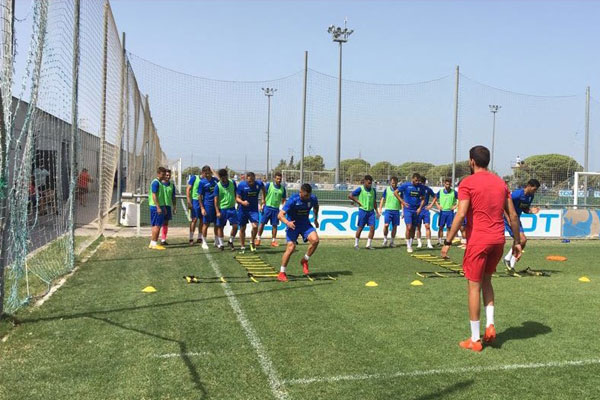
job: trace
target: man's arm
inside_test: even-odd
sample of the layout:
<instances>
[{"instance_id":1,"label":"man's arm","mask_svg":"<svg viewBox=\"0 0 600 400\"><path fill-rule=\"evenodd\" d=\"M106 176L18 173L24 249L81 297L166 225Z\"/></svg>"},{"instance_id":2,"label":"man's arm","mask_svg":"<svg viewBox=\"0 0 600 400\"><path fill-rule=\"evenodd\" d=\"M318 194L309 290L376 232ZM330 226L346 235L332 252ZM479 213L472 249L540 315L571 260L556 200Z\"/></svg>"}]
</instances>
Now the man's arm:
<instances>
[{"instance_id":1,"label":"man's arm","mask_svg":"<svg viewBox=\"0 0 600 400\"><path fill-rule=\"evenodd\" d=\"M421 211L425 203L425 199L424 196L421 196L421 201L419 206L417 210L417 214L419 214Z\"/></svg>"},{"instance_id":2,"label":"man's arm","mask_svg":"<svg viewBox=\"0 0 600 400\"><path fill-rule=\"evenodd\" d=\"M260 211L262 212L266 203L266 190L264 182L261 187L262 199L262 200L260 204Z\"/></svg>"},{"instance_id":3,"label":"man's arm","mask_svg":"<svg viewBox=\"0 0 600 400\"><path fill-rule=\"evenodd\" d=\"M511 228L514 233L513 250L513 255L517 261L521 256L522 250L520 242L520 236L518 233L520 230L519 222L519 218L514 207L513 202L509 195L505 200L504 211L509 217L510 224Z\"/></svg>"},{"instance_id":4,"label":"man's arm","mask_svg":"<svg viewBox=\"0 0 600 400\"><path fill-rule=\"evenodd\" d=\"M360 193L360 188L352 192L348 195L348 198L355 203L358 204L359 207L363 207L363 206L360 202L356 196L357 195Z\"/></svg>"},{"instance_id":5,"label":"man's arm","mask_svg":"<svg viewBox=\"0 0 600 400\"><path fill-rule=\"evenodd\" d=\"M192 185L188 184L186 187L186 194L188 209L192 209L192 205L191 196Z\"/></svg>"},{"instance_id":6,"label":"man's arm","mask_svg":"<svg viewBox=\"0 0 600 400\"><path fill-rule=\"evenodd\" d=\"M382 196L380 200L379 209L379 213L381 213L383 208L385 197Z\"/></svg>"},{"instance_id":7,"label":"man's arm","mask_svg":"<svg viewBox=\"0 0 600 400\"><path fill-rule=\"evenodd\" d=\"M218 186L215 186L214 191L214 201L213 199L216 215L218 217L222 216L221 215L219 203L219 195Z\"/></svg>"},{"instance_id":8,"label":"man's arm","mask_svg":"<svg viewBox=\"0 0 600 400\"><path fill-rule=\"evenodd\" d=\"M159 204L157 193L153 191L152 194L152 198L155 205L156 205L157 213L160 214L162 213L162 208Z\"/></svg>"},{"instance_id":9,"label":"man's arm","mask_svg":"<svg viewBox=\"0 0 600 400\"><path fill-rule=\"evenodd\" d=\"M317 204L313 207L314 219L314 224L316 228L319 228L318 213L319 215L319 205Z\"/></svg>"},{"instance_id":10,"label":"man's arm","mask_svg":"<svg viewBox=\"0 0 600 400\"><path fill-rule=\"evenodd\" d=\"M404 208L408 206L403 199L403 197L400 193L398 187L394 192L393 191L394 195Z\"/></svg>"},{"instance_id":11,"label":"man's arm","mask_svg":"<svg viewBox=\"0 0 600 400\"><path fill-rule=\"evenodd\" d=\"M286 217L286 213L283 209L279 211L278 218L281 222L285 224L288 228L293 229L295 229L295 226L294 221L289 221Z\"/></svg>"}]
</instances>

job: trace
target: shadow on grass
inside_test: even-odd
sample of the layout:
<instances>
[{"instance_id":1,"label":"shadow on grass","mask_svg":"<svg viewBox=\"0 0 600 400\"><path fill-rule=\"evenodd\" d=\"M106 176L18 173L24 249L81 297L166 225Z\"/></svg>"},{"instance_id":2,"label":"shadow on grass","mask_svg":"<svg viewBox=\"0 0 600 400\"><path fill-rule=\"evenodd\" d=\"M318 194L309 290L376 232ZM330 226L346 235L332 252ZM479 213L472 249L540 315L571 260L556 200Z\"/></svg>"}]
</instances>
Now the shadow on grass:
<instances>
[{"instance_id":1,"label":"shadow on grass","mask_svg":"<svg viewBox=\"0 0 600 400\"><path fill-rule=\"evenodd\" d=\"M511 340L519 340L532 338L541 335L550 333L553 330L548 326L538 322L532 321L524 321L520 327L511 327L498 334L497 335L496 339L492 345L495 348L501 348L504 343Z\"/></svg>"},{"instance_id":2,"label":"shadow on grass","mask_svg":"<svg viewBox=\"0 0 600 400\"><path fill-rule=\"evenodd\" d=\"M448 395L454 392L458 391L463 390L470 386L474 383L474 379L469 380L461 381L441 390L431 393L417 397L415 400L431 400L443 398Z\"/></svg>"},{"instance_id":3,"label":"shadow on grass","mask_svg":"<svg viewBox=\"0 0 600 400\"><path fill-rule=\"evenodd\" d=\"M89 316L89 318L106 323L121 329L130 331L169 342L177 343L180 349L180 356L187 368L194 385L201 393L203 398L207 397L207 393L205 388L196 369L187 354L189 353L186 343L182 341L158 335L157 334L132 327L129 327L106 318L93 316Z\"/></svg>"}]
</instances>

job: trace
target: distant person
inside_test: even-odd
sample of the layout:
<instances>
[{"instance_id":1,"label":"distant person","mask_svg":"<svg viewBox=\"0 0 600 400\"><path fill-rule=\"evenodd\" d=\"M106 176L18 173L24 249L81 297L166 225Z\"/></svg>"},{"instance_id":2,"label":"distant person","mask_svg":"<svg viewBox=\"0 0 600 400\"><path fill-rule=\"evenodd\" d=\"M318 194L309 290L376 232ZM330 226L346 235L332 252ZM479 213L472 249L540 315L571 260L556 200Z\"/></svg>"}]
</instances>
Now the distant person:
<instances>
[{"instance_id":1,"label":"distant person","mask_svg":"<svg viewBox=\"0 0 600 400\"><path fill-rule=\"evenodd\" d=\"M266 183L265 189L266 193L265 203L262 211L258 234L255 244L256 246L260 246L261 242L261 237L263 233L265 225L268 223L271 225L272 231L271 247L275 247L279 246L277 239L277 230L279 223L278 215L280 210L280 207L284 205L287 197L286 188L282 184L282 172L275 172L273 181Z\"/></svg>"},{"instance_id":2,"label":"distant person","mask_svg":"<svg viewBox=\"0 0 600 400\"><path fill-rule=\"evenodd\" d=\"M174 184L171 180L171 170L167 168L164 178L161 182L163 186L163 193L165 205L165 214L161 234L161 245L168 245L167 238L168 231L169 225L169 221L172 220L174 214L176 214L177 205L176 200L176 189Z\"/></svg>"},{"instance_id":3,"label":"distant person","mask_svg":"<svg viewBox=\"0 0 600 400\"><path fill-rule=\"evenodd\" d=\"M245 181L240 182L237 186L236 195L236 201L238 204L238 217L240 228L240 250L243 254L245 251L246 227L249 222L251 225L251 239L249 244L251 252L255 251L254 243L258 232L259 214L259 198L262 197L260 209L263 208L266 196L263 182L256 179L256 175L252 172L248 172Z\"/></svg>"},{"instance_id":4,"label":"distant person","mask_svg":"<svg viewBox=\"0 0 600 400\"><path fill-rule=\"evenodd\" d=\"M203 242L203 223L199 198L199 189L203 174L203 172L199 175L191 175L187 183L186 190L187 207L190 210L191 218L189 229L189 244L194 245L194 234L197 226L198 232L197 243L202 244Z\"/></svg>"},{"instance_id":5,"label":"distant person","mask_svg":"<svg viewBox=\"0 0 600 400\"><path fill-rule=\"evenodd\" d=\"M358 213L357 230L355 236L355 241L354 248L358 250L359 248L359 240L362 232L365 226L369 226L369 232L366 247L364 248L371 250L372 248L372 240L374 236L376 221L379 217L379 212L376 205L376 191L373 185L373 179L371 175L364 175L363 184L354 190L348 197L352 201L357 204L359 208Z\"/></svg>"},{"instance_id":6,"label":"distant person","mask_svg":"<svg viewBox=\"0 0 600 400\"><path fill-rule=\"evenodd\" d=\"M214 200L214 191L219 180L213 176L214 172L210 166L206 165L202 169L202 173L203 177L198 188L199 204L201 211L203 225L202 226L202 234L204 239L202 243L202 247L204 250L208 250L207 238L208 236L208 228L212 222L214 228L215 246L218 246L217 238L218 234L215 205Z\"/></svg>"},{"instance_id":7,"label":"distant person","mask_svg":"<svg viewBox=\"0 0 600 400\"><path fill-rule=\"evenodd\" d=\"M83 168L77 179L77 194L79 201L79 205L85 207L86 205L87 195L89 191L89 184L93 181L86 168Z\"/></svg>"},{"instance_id":8,"label":"distant person","mask_svg":"<svg viewBox=\"0 0 600 400\"><path fill-rule=\"evenodd\" d=\"M420 185L420 174L414 173L412 176L411 182L407 182L401 185L398 189L399 194L402 199L404 221L406 225L406 231L407 253L413 253L412 244L415 233L415 229L418 223L418 217L424 207L425 197L423 191Z\"/></svg>"},{"instance_id":9,"label":"distant person","mask_svg":"<svg viewBox=\"0 0 600 400\"><path fill-rule=\"evenodd\" d=\"M148 199L150 211L151 227L151 239L149 248L155 250L165 250L165 247L157 243L161 227L163 226L166 211L163 184L161 183L164 179L167 170L163 167L159 167L157 170L157 177L151 182Z\"/></svg>"},{"instance_id":10,"label":"distant person","mask_svg":"<svg viewBox=\"0 0 600 400\"><path fill-rule=\"evenodd\" d=\"M469 162L472 175L463 179L458 190L459 202L458 211L441 250L441 256L446 258L453 240L463 220L467 217L467 231L468 241L463 259L463 269L465 277L468 281L468 303L471 333L469 338L459 343L462 348L478 352L482 350L480 335L480 293L482 293L486 312L486 328L483 340L488 343L494 342L496 335L494 320L494 294L491 279L502 256L505 242L504 229L504 213L508 214L513 231L518 231L519 223L509 191L502 179L487 169L490 158L490 151L485 146L474 146L469 153ZM515 237L513 245L513 254L517 260L521 257L520 237Z\"/></svg>"},{"instance_id":11,"label":"distant person","mask_svg":"<svg viewBox=\"0 0 600 400\"><path fill-rule=\"evenodd\" d=\"M420 176L420 184L423 192L424 200L424 204L421 211L418 216L417 228L416 229L417 245L418 249L422 247L421 236L421 226L425 225L427 244L427 248L433 249L433 246L431 240L430 215L430 211L435 203L436 199L436 195L430 187L426 185L427 180L425 176ZM430 202L430 197L431 199L431 205Z\"/></svg>"},{"instance_id":12,"label":"distant person","mask_svg":"<svg viewBox=\"0 0 600 400\"><path fill-rule=\"evenodd\" d=\"M219 181L215 187L214 192L214 202L216 214L216 224L218 232L218 247L222 252L224 249L224 228L228 222L231 227L231 232L228 244L231 251L235 251L234 243L234 239L237 233L239 221L237 212L235 207L236 203L236 191L237 187L236 183L228 178L228 172L225 168L218 171Z\"/></svg>"},{"instance_id":13,"label":"distant person","mask_svg":"<svg viewBox=\"0 0 600 400\"><path fill-rule=\"evenodd\" d=\"M394 241L397 233L397 229L400 224L400 217L401 199L398 193L398 178L394 175L390 180L391 185L384 190L382 196L379 207L379 213L384 215L384 222L383 235L384 233L383 247L388 246L388 240L389 226L392 225L391 237L389 240L389 247L395 247Z\"/></svg>"},{"instance_id":14,"label":"distant person","mask_svg":"<svg viewBox=\"0 0 600 400\"><path fill-rule=\"evenodd\" d=\"M531 207L535 194L540 186L540 182L536 179L532 179L527 182L526 188L514 190L511 194L511 199L519 219L519 232L521 248L524 249L527 242L527 238L524 232L520 219L521 213L532 214L537 214L541 210L537 207ZM514 268L517 261L511 250L504 256L504 263L510 272L514 273ZM510 227L508 216L505 214L504 218L505 228L508 232L514 239L514 232Z\"/></svg>"},{"instance_id":15,"label":"distant person","mask_svg":"<svg viewBox=\"0 0 600 400\"><path fill-rule=\"evenodd\" d=\"M451 178L446 178L444 181L444 186L438 193L435 201L440 211L439 216L438 241L438 245L442 245L442 237L445 228L450 230L454 219L454 213L458 204L458 193L451 187Z\"/></svg>"},{"instance_id":16,"label":"distant person","mask_svg":"<svg viewBox=\"0 0 600 400\"><path fill-rule=\"evenodd\" d=\"M286 271L289 260L296 247L298 237L301 236L304 242L311 243L301 261L304 276L309 274L309 260L316 250L319 244L319 238L315 228L319 228L318 214L319 210L318 198L312 194L312 188L310 184L303 183L298 194L291 195L278 215L279 220L287 226L286 233L287 246L282 258L280 270L277 279L286 283L288 279ZM313 209L314 219L314 228L309 220L310 210Z\"/></svg>"}]
</instances>

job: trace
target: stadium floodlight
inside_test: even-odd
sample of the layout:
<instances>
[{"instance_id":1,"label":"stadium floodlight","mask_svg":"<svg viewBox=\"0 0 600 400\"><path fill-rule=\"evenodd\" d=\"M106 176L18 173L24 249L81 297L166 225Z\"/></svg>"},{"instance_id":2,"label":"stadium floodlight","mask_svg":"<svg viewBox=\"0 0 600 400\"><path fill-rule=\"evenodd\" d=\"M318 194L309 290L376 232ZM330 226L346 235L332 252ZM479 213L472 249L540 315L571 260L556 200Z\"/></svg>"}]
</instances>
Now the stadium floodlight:
<instances>
[{"instance_id":1,"label":"stadium floodlight","mask_svg":"<svg viewBox=\"0 0 600 400\"><path fill-rule=\"evenodd\" d=\"M267 127L267 141L266 164L266 174L265 176L268 180L270 165L270 118L271 98L277 90L276 88L261 88L268 100L268 104Z\"/></svg>"},{"instance_id":2,"label":"stadium floodlight","mask_svg":"<svg viewBox=\"0 0 600 400\"><path fill-rule=\"evenodd\" d=\"M493 125L492 136L491 157L491 169L493 172L494 168L494 162L495 140L495 135L496 117L496 113L503 107L499 105L489 105L490 112L493 114Z\"/></svg>"},{"instance_id":3,"label":"stadium floodlight","mask_svg":"<svg viewBox=\"0 0 600 400\"><path fill-rule=\"evenodd\" d=\"M354 30L347 28L347 18L344 19L344 28L338 27L334 25L329 25L328 31L332 36L332 40L339 43L339 71L338 94L338 128L337 137L336 160L336 164L335 183L340 184L340 167L341 145L341 100L342 78L342 44L347 42L349 37L354 31Z\"/></svg>"}]
</instances>

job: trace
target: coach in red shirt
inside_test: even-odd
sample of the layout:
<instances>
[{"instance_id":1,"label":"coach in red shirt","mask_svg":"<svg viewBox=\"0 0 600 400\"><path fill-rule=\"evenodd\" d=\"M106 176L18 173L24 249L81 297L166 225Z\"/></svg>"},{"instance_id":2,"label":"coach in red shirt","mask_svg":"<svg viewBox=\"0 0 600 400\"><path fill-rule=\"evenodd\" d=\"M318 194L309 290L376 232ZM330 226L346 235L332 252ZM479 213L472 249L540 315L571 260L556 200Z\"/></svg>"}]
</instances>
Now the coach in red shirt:
<instances>
[{"instance_id":1,"label":"coach in red shirt","mask_svg":"<svg viewBox=\"0 0 600 400\"><path fill-rule=\"evenodd\" d=\"M467 245L463 260L463 270L468 282L468 300L471 331L471 337L459 343L461 347L475 351L482 351L482 344L480 338L480 292L482 292L486 311L486 328L483 341L490 344L496 337L494 322L494 294L491 279L502 256L505 242L505 232L503 218L505 210L509 216L514 233L519 230L519 222L508 188L502 179L487 169L490 158L490 151L485 146L474 146L469 152L471 176L464 178L458 188L459 205L458 210L441 251L442 257L447 257L451 244L465 217L467 221L466 231L467 235ZM518 235L514 236L513 253L517 261L521 255L521 247Z\"/></svg>"}]
</instances>

